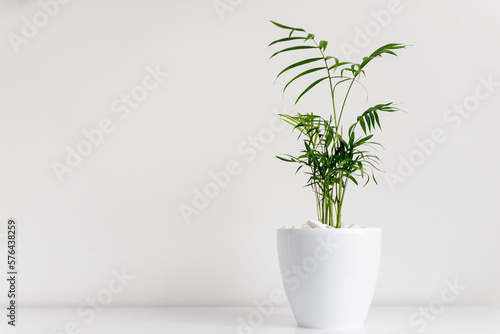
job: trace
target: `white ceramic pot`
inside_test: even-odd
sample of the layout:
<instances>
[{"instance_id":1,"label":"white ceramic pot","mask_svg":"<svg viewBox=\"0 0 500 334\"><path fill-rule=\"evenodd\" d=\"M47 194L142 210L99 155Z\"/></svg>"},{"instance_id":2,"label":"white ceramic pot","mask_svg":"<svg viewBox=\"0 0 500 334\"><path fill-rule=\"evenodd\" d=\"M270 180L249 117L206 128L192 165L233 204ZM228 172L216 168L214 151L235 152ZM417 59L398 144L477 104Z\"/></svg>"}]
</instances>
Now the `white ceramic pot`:
<instances>
[{"instance_id":1,"label":"white ceramic pot","mask_svg":"<svg viewBox=\"0 0 500 334\"><path fill-rule=\"evenodd\" d=\"M300 327L323 329L348 329L362 327L370 307L378 275L381 247L381 230L377 228L342 228L340 229L279 229L277 233L278 255L283 282L290 306L297 322Z\"/></svg>"}]
</instances>

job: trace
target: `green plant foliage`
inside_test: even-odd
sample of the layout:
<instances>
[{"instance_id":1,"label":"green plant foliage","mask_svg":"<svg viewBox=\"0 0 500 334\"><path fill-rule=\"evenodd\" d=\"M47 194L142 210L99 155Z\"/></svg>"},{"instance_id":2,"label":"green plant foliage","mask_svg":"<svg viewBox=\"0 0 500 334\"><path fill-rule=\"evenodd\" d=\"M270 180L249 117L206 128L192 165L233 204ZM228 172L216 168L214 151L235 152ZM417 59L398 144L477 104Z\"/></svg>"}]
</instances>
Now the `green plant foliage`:
<instances>
[{"instance_id":1,"label":"green plant foliage","mask_svg":"<svg viewBox=\"0 0 500 334\"><path fill-rule=\"evenodd\" d=\"M341 227L341 211L347 186L350 181L357 185L364 179L364 186L371 180L377 183L373 171L378 169L379 159L370 149L379 144L371 140L376 129L381 129L380 120L381 113L394 112L400 110L392 102L376 105L369 108L358 116L355 123L349 126L347 133L343 134L341 121L348 97L354 84L359 82L360 77L365 75L365 68L373 59L386 55L397 55L395 51L407 47L407 45L396 43L384 45L362 60L360 64L339 60L338 58L324 55L329 42L323 41L317 42L314 35L301 28L294 28L271 21L276 26L286 31L287 36L272 42L268 46L282 47L271 55L270 59L286 52L301 53L315 51L317 55L300 59L284 68L276 78L295 72L284 86L283 93L292 84L309 79L304 88L296 97L295 104L305 95L323 82L328 82L331 101L332 115L327 119L312 113L292 115L280 114L281 118L293 127L303 141L304 147L298 156L286 155L276 157L282 161L299 164L296 173L306 167L304 171L308 178L307 186L312 188L316 197L318 219L323 223L337 228ZM344 96L337 96L335 88L345 83L348 87ZM320 78L310 76L315 72L323 73ZM342 102L339 109L336 102L339 98ZM356 134L359 125L362 135Z\"/></svg>"}]
</instances>

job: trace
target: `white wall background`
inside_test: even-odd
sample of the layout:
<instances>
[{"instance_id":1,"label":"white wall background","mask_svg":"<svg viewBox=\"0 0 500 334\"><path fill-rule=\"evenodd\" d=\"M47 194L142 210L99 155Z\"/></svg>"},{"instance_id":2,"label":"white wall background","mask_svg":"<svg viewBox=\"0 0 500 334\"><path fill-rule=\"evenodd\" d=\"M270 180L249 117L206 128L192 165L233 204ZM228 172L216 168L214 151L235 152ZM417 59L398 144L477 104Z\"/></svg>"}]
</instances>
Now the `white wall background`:
<instances>
[{"instance_id":1,"label":"white wall background","mask_svg":"<svg viewBox=\"0 0 500 334\"><path fill-rule=\"evenodd\" d=\"M292 99L281 97L281 82L273 86L274 76L287 63L282 60L268 62L267 43L283 35L268 20L304 27L329 42L328 53L342 57L340 43L354 44L356 29L363 29L375 19L371 13L387 8L389 1L234 1L220 19L212 1L72 1L59 7L59 12L15 53L7 34L21 34L23 23L41 10L38 1L0 1L0 92L0 176L0 217L4 230L7 217L17 217L20 227L20 305L25 306L75 306L105 287L114 270L125 270L136 278L113 301L114 306L207 306L248 305L268 297L272 289L281 288L275 245L275 229L284 225L299 224L315 216L313 196L291 167L274 159L277 153L294 152L297 146L288 129L279 133L249 162L250 154L241 154L238 149L270 124L274 110L291 109ZM471 101L481 76L500 83L498 1L422 1L400 0L401 11L351 59L358 60L382 44L395 41L414 45L396 58L381 59L369 67L365 83L370 93L370 104L391 101L400 102L407 112L383 118L384 131L377 136L387 149L381 153L385 170L396 174L401 158L408 159L418 148L414 141L428 139L435 128L441 128L447 139L408 177L392 189L381 174L380 185L349 189L344 216L346 221L384 228L383 259L374 303L378 305L423 305L440 295L445 279L456 279L468 287L455 304L500 305L498 200L500 145L498 133L500 86L465 118L444 119L448 108ZM195 189L202 189L210 180L210 172L220 171L231 161L237 161L242 172L187 225L178 210L181 204L191 205ZM84 137L81 131L94 129L106 117L116 126L81 164L59 182L50 164L65 161L67 144L74 149ZM111 110L111 104L143 81L148 66L158 66L171 75L123 120ZM296 110L322 112L328 108L327 100L314 102L311 95ZM353 114L363 109L362 93L355 93L359 100L351 105Z\"/></svg>"}]
</instances>

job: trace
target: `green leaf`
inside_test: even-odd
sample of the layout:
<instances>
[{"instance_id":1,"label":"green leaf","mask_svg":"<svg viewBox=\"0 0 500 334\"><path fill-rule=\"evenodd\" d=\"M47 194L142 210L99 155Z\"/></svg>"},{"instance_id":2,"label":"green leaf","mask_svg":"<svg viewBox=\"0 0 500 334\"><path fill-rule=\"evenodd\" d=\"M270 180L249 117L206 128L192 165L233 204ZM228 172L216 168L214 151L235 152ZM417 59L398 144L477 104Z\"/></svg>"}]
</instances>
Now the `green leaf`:
<instances>
[{"instance_id":1,"label":"green leaf","mask_svg":"<svg viewBox=\"0 0 500 334\"><path fill-rule=\"evenodd\" d=\"M375 112L374 114L375 120L379 128L381 129L381 125L380 125L378 113Z\"/></svg>"},{"instance_id":2,"label":"green leaf","mask_svg":"<svg viewBox=\"0 0 500 334\"><path fill-rule=\"evenodd\" d=\"M375 111L371 113L369 113L369 118L370 116L371 123L374 129L375 129L375 125L376 123L374 114L376 114L376 111Z\"/></svg>"},{"instance_id":3,"label":"green leaf","mask_svg":"<svg viewBox=\"0 0 500 334\"><path fill-rule=\"evenodd\" d=\"M362 138L356 142L355 142L353 146L356 147L360 146L364 144L370 140L373 136L374 135L369 135L367 136L363 138Z\"/></svg>"},{"instance_id":4,"label":"green leaf","mask_svg":"<svg viewBox=\"0 0 500 334\"><path fill-rule=\"evenodd\" d=\"M352 135L350 134L354 135L354 130L358 122L355 122L355 123L351 125L348 131L349 134Z\"/></svg>"},{"instance_id":5,"label":"green leaf","mask_svg":"<svg viewBox=\"0 0 500 334\"><path fill-rule=\"evenodd\" d=\"M349 146L352 146L354 144L355 136L354 132L350 131L349 132Z\"/></svg>"},{"instance_id":6,"label":"green leaf","mask_svg":"<svg viewBox=\"0 0 500 334\"><path fill-rule=\"evenodd\" d=\"M356 72L354 71L350 68L343 68L341 71L341 77L344 77L344 71L348 71L352 73L354 77ZM348 80L351 79L353 78L348 78Z\"/></svg>"},{"instance_id":7,"label":"green leaf","mask_svg":"<svg viewBox=\"0 0 500 334\"><path fill-rule=\"evenodd\" d=\"M274 45L278 43L290 41L295 40L305 40L305 37L287 37L285 38L279 39L272 42L268 45L268 47Z\"/></svg>"},{"instance_id":8,"label":"green leaf","mask_svg":"<svg viewBox=\"0 0 500 334\"><path fill-rule=\"evenodd\" d=\"M355 178L354 179L351 175L347 175L347 177L351 180L357 185L358 185L358 183Z\"/></svg>"},{"instance_id":9,"label":"green leaf","mask_svg":"<svg viewBox=\"0 0 500 334\"><path fill-rule=\"evenodd\" d=\"M406 45L398 43L389 43L379 48L373 52L370 56L366 57L364 57L362 63L358 66L360 66L360 69L364 68L370 61L385 54L387 54L397 56L397 55L393 50L403 49L404 48L408 47L408 45Z\"/></svg>"},{"instance_id":10,"label":"green leaf","mask_svg":"<svg viewBox=\"0 0 500 334\"><path fill-rule=\"evenodd\" d=\"M278 158L280 160L287 162L293 162L293 160L288 159L278 156L275 157Z\"/></svg>"},{"instance_id":11,"label":"green leaf","mask_svg":"<svg viewBox=\"0 0 500 334\"><path fill-rule=\"evenodd\" d=\"M271 20L270 22L272 23L276 26L283 29L299 31L305 32L305 30L300 28L295 28L287 26L281 24Z\"/></svg>"},{"instance_id":12,"label":"green leaf","mask_svg":"<svg viewBox=\"0 0 500 334\"><path fill-rule=\"evenodd\" d=\"M359 169L361 173L361 176L363 179L364 175L364 169L362 164L359 160L357 163Z\"/></svg>"},{"instance_id":13,"label":"green leaf","mask_svg":"<svg viewBox=\"0 0 500 334\"><path fill-rule=\"evenodd\" d=\"M325 144L324 144L326 148L328 148L332 142L333 140L333 132L328 132L327 136L326 137Z\"/></svg>"},{"instance_id":14,"label":"green leaf","mask_svg":"<svg viewBox=\"0 0 500 334\"><path fill-rule=\"evenodd\" d=\"M314 39L315 37L315 35L313 34L308 34L306 38L305 37L305 41L309 40L310 39Z\"/></svg>"},{"instance_id":15,"label":"green leaf","mask_svg":"<svg viewBox=\"0 0 500 334\"><path fill-rule=\"evenodd\" d=\"M353 64L350 62L341 62L336 58L334 58L336 62L335 64L330 67L329 66L329 70L335 70L339 67L350 64Z\"/></svg>"},{"instance_id":16,"label":"green leaf","mask_svg":"<svg viewBox=\"0 0 500 334\"><path fill-rule=\"evenodd\" d=\"M305 71L299 74L289 81L284 87L283 92L285 92L285 91L290 84L297 79L303 76L320 70L325 69L327 68L325 67L320 67L316 68L313 68Z\"/></svg>"},{"instance_id":17,"label":"green leaf","mask_svg":"<svg viewBox=\"0 0 500 334\"><path fill-rule=\"evenodd\" d=\"M296 105L300 99L310 90L315 86L321 82L326 79L328 79L328 77L324 77L317 80L307 87L298 97L295 102Z\"/></svg>"},{"instance_id":18,"label":"green leaf","mask_svg":"<svg viewBox=\"0 0 500 334\"><path fill-rule=\"evenodd\" d=\"M364 121L363 118L360 118L359 122L365 134L366 134L366 126Z\"/></svg>"},{"instance_id":19,"label":"green leaf","mask_svg":"<svg viewBox=\"0 0 500 334\"><path fill-rule=\"evenodd\" d=\"M328 44L328 42L323 40L321 42L320 40L319 47L322 51L325 51Z\"/></svg>"},{"instance_id":20,"label":"green leaf","mask_svg":"<svg viewBox=\"0 0 500 334\"><path fill-rule=\"evenodd\" d=\"M277 52L274 53L270 58L270 59L281 53L295 50L312 49L316 49L319 47L315 46L301 45L302 46L297 46L286 48Z\"/></svg>"},{"instance_id":21,"label":"green leaf","mask_svg":"<svg viewBox=\"0 0 500 334\"><path fill-rule=\"evenodd\" d=\"M337 87L338 86L343 83L347 81L349 81L353 79L351 78L347 78L340 80L334 85L333 90L333 92L334 94Z\"/></svg>"},{"instance_id":22,"label":"green leaf","mask_svg":"<svg viewBox=\"0 0 500 334\"><path fill-rule=\"evenodd\" d=\"M289 66L284 69L278 74L276 78L277 78L282 74L287 71L296 67L303 65L320 60L323 60L323 58L319 57L321 58L312 58L300 61Z\"/></svg>"}]
</instances>

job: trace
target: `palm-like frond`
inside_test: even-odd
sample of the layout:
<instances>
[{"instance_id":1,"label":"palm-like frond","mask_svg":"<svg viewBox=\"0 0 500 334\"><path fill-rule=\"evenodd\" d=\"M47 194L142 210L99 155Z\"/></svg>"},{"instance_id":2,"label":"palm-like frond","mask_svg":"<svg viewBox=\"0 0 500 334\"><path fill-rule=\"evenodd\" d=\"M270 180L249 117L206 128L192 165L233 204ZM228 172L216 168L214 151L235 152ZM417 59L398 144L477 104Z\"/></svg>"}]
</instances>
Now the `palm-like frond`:
<instances>
[{"instance_id":1,"label":"palm-like frond","mask_svg":"<svg viewBox=\"0 0 500 334\"><path fill-rule=\"evenodd\" d=\"M358 63L343 61L325 54L329 42L321 40L317 43L315 35L302 28L291 27L272 21L276 27L287 31L287 35L270 43L270 47L280 47L270 56L270 59L285 53L306 54L287 66L277 74L276 79L294 72L284 85L283 92L292 84L305 83L304 88L300 90L295 99L295 105L312 90L324 83L328 83L332 106L332 115L328 120L312 113L292 115L281 114L280 117L287 123L293 126L293 130L299 132L299 136L303 141L304 147L298 156L287 155L276 157L283 161L298 164L297 173L304 167L309 167L305 174L309 177L306 186L312 187L317 199L319 221L340 228L341 210L348 180L357 185L360 179L366 179L365 185L371 180L375 181L374 170L378 170L379 158L368 149L379 143L371 141L374 135L370 133L377 128L381 129L380 120L380 112L394 112L400 110L392 102L376 105L369 108L358 116L355 123L350 126L345 139L342 133L341 120L348 96L354 83L359 83L360 76L365 74L365 68L373 59L387 55L397 55L395 51L408 46L398 43L392 43L382 46ZM350 84L343 98L341 107L337 108L335 102L336 88L345 83ZM356 129L359 124L365 136L356 137Z\"/></svg>"}]
</instances>

